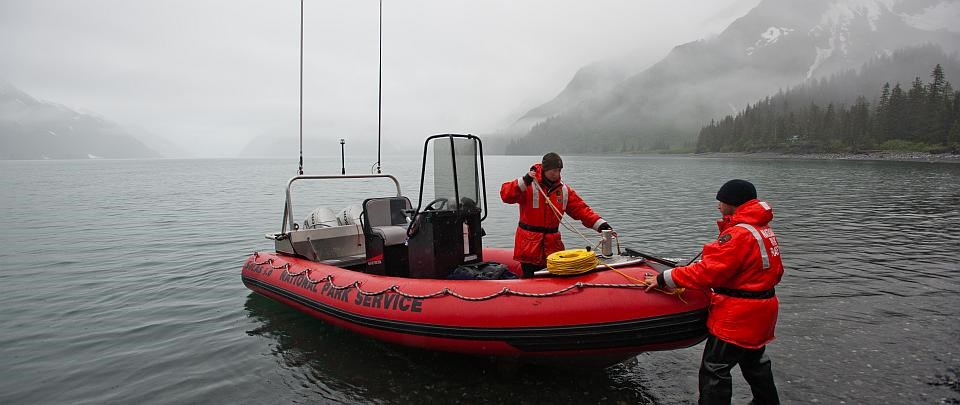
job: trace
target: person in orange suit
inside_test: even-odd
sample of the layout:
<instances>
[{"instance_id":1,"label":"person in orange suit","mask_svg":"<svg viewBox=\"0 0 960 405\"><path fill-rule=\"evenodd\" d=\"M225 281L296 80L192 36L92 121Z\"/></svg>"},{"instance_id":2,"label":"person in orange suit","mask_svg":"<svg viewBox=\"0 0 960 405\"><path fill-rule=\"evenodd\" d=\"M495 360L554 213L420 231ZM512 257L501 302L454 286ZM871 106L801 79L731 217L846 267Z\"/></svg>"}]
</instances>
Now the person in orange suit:
<instances>
[{"instance_id":1,"label":"person in orange suit","mask_svg":"<svg viewBox=\"0 0 960 405\"><path fill-rule=\"evenodd\" d=\"M564 249L559 230L560 218L565 213L585 226L599 232L605 230L613 230L610 224L593 211L573 189L561 181L563 162L558 154L552 152L544 155L541 162L533 165L528 173L521 177L502 184L500 192L503 203L519 204L520 216L515 238L514 259L521 263L524 278L532 277L535 271L545 268L547 255Z\"/></svg>"},{"instance_id":2,"label":"person in orange suit","mask_svg":"<svg viewBox=\"0 0 960 405\"><path fill-rule=\"evenodd\" d=\"M648 274L645 281L648 285L647 292L655 287L668 291L679 287L711 291L707 326L709 334L705 345L699 373L699 404L730 404L732 394L731 369L738 365L753 394L752 404L779 404L779 399L772 372L771 361L765 353L765 346L773 340L779 304L774 287L781 281L783 270L778 242L769 224L773 217L773 210L768 203L759 200L753 183L740 179L728 181L721 187L716 196L722 217L718 222L720 233L716 240L704 246L702 261L668 270L656 276Z\"/></svg>"}]
</instances>

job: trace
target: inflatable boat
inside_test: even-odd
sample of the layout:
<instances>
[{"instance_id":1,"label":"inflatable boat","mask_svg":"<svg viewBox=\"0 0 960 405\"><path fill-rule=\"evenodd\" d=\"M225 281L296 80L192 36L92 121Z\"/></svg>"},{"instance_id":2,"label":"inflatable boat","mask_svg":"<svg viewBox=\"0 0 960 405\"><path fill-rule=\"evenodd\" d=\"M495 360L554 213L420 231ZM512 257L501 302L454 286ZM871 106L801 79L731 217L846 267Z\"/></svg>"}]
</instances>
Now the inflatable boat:
<instances>
[{"instance_id":1,"label":"inflatable boat","mask_svg":"<svg viewBox=\"0 0 960 405\"><path fill-rule=\"evenodd\" d=\"M275 243L275 251L253 253L242 266L242 280L249 289L327 322L383 341L426 349L525 361L605 365L619 363L642 352L676 349L695 345L706 337L706 294L690 290L675 294L644 290L643 275L664 269L646 257L596 252L599 264L577 275L556 275L544 270L537 277L520 279L520 264L512 259L512 249L482 247L482 222L486 216L486 199L481 140L475 136L446 134L429 137L425 143L419 202L430 201L413 209L409 199L401 195L399 181L389 174L313 176L299 175L288 181L282 231L265 235ZM385 196L366 198L358 206L348 207L337 214L327 208L313 210L302 223L294 222L291 186L298 182L334 179L364 181L392 181L396 192ZM462 270L500 268L499 272L475 271L477 278L451 277ZM432 167L433 195L424 196L427 167Z\"/></svg>"}]
</instances>

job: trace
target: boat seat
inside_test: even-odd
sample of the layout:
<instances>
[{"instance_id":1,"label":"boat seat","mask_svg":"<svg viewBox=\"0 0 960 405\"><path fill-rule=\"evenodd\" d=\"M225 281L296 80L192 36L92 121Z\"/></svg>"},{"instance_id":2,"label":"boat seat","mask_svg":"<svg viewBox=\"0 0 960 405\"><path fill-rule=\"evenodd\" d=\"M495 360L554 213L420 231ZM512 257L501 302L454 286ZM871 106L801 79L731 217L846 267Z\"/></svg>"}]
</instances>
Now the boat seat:
<instances>
[{"instance_id":1,"label":"boat seat","mask_svg":"<svg viewBox=\"0 0 960 405\"><path fill-rule=\"evenodd\" d=\"M392 246L402 244L406 241L407 235L407 226L392 226L382 226L372 227L371 234L380 238L384 241L384 246Z\"/></svg>"},{"instance_id":2,"label":"boat seat","mask_svg":"<svg viewBox=\"0 0 960 405\"><path fill-rule=\"evenodd\" d=\"M411 202L405 197L370 198L363 202L361 220L365 237L366 263L365 272L371 274L405 277L409 275L407 236L407 213L411 208Z\"/></svg>"},{"instance_id":3,"label":"boat seat","mask_svg":"<svg viewBox=\"0 0 960 405\"><path fill-rule=\"evenodd\" d=\"M410 210L412 206L409 199L401 196L397 197L372 198L364 201L362 217L363 228L366 235L377 236L383 240L386 247L404 243L406 239L407 215L405 211Z\"/></svg>"}]
</instances>

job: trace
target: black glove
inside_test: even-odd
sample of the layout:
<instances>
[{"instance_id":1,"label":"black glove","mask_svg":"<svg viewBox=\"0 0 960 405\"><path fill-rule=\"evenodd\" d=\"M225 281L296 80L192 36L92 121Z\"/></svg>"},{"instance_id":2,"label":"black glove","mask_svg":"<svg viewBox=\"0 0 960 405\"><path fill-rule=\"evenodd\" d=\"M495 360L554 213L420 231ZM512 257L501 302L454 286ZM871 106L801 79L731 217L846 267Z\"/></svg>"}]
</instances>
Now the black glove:
<instances>
[{"instance_id":1,"label":"black glove","mask_svg":"<svg viewBox=\"0 0 960 405\"><path fill-rule=\"evenodd\" d=\"M533 182L534 178L527 173L523 176L523 180L525 184L529 185Z\"/></svg>"},{"instance_id":2,"label":"black glove","mask_svg":"<svg viewBox=\"0 0 960 405\"><path fill-rule=\"evenodd\" d=\"M604 222L606 223L604 223L598 227L598 231L609 230L613 230L612 226L608 223Z\"/></svg>"}]
</instances>

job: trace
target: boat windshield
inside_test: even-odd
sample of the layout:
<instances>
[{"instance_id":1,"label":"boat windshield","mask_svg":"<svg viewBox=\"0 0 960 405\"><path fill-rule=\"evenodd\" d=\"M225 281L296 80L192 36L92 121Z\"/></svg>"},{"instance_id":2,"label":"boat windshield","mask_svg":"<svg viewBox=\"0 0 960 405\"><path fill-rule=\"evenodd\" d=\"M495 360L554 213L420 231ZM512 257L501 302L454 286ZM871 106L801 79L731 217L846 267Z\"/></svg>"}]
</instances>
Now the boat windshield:
<instances>
[{"instance_id":1,"label":"boat windshield","mask_svg":"<svg viewBox=\"0 0 960 405\"><path fill-rule=\"evenodd\" d=\"M483 189L482 147L478 138L471 135L454 135L436 135L429 138L425 144L424 155L424 164L421 182L420 207L429 210L452 210L478 208L482 211L484 218L486 213Z\"/></svg>"},{"instance_id":2,"label":"boat windshield","mask_svg":"<svg viewBox=\"0 0 960 405\"><path fill-rule=\"evenodd\" d=\"M438 139L434 144L434 194L436 198L446 198L450 203L448 208L458 207L454 203L458 201L468 204L476 204L480 202L480 191L479 176L477 164L477 143L471 139L458 138ZM467 202L463 198L468 198L472 202Z\"/></svg>"}]
</instances>

